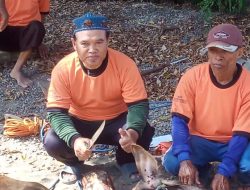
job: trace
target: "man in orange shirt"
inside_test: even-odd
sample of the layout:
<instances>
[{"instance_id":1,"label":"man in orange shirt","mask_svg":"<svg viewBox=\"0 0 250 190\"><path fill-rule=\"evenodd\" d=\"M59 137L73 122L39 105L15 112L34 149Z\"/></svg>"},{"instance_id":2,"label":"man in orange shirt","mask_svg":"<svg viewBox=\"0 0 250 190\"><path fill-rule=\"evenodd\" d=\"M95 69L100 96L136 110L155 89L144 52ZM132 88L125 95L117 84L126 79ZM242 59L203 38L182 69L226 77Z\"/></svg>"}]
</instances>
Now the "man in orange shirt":
<instances>
[{"instance_id":1,"label":"man in orange shirt","mask_svg":"<svg viewBox=\"0 0 250 190\"><path fill-rule=\"evenodd\" d=\"M172 107L172 125L173 147L165 154L163 164L167 171L179 177L180 183L201 186L204 179L208 179L210 176L208 172L211 166L210 162L216 161L220 162L215 175L212 180L211 186L212 190L230 190L230 185L229 181L233 176L237 176L240 184L239 190L250 190L250 146L249 142L250 132L250 72L237 63L237 59L240 58L243 52L243 38L239 29L235 26L231 24L220 24L211 29L207 37L208 62L203 64L198 65L186 72L181 79L178 85L174 95Z\"/></svg>"},{"instance_id":2,"label":"man in orange shirt","mask_svg":"<svg viewBox=\"0 0 250 190\"><path fill-rule=\"evenodd\" d=\"M147 123L147 119L149 110L147 95L144 84L137 67L134 61L124 54L108 47L109 29L107 26L107 17L95 15L88 13L80 17L75 19L74 22L75 29L71 40L75 51L64 58L56 65L52 72L51 83L48 91L47 116L52 128L46 135L44 139L44 145L49 155L71 167L76 176L81 188L81 166L83 162L91 156L91 138L102 122L105 120L106 124L101 134L97 140L96 144L108 144L117 146L116 157L117 162L125 176L129 180L135 181L139 179L131 149L131 144L137 143L148 150L152 137L154 133L154 129Z\"/></svg>"},{"instance_id":3,"label":"man in orange shirt","mask_svg":"<svg viewBox=\"0 0 250 190\"><path fill-rule=\"evenodd\" d=\"M21 70L23 66L27 61L31 55L33 49L38 48L40 54L43 58L47 57L47 53L46 48L42 43L45 33L45 29L42 23L44 17L49 11L49 0L24 0L26 1L18 0L0 0L0 23L1 21L0 30L0 50L3 51L15 51L13 52L19 51L20 53L15 65L10 74L11 77L14 78L21 87L25 88L33 82L28 78L22 74ZM6 15L6 10L7 8L8 15ZM6 26L7 19L9 24Z\"/></svg>"}]
</instances>

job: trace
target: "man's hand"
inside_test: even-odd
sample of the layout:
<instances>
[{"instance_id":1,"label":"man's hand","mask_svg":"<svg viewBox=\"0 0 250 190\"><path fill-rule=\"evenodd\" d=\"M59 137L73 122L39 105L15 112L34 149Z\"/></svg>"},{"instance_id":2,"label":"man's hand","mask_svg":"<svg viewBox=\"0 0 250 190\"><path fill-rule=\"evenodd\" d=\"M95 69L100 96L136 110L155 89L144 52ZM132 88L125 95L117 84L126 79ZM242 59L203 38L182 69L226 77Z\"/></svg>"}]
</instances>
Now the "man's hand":
<instances>
[{"instance_id":1,"label":"man's hand","mask_svg":"<svg viewBox=\"0 0 250 190\"><path fill-rule=\"evenodd\" d=\"M230 190L230 186L228 178L220 174L216 174L213 179L212 184L211 186L212 190Z\"/></svg>"},{"instance_id":2,"label":"man's hand","mask_svg":"<svg viewBox=\"0 0 250 190\"><path fill-rule=\"evenodd\" d=\"M74 150L75 154L78 158L80 161L84 161L88 159L91 156L92 152L93 151L89 150L89 147L91 143L91 140L87 138L80 137L76 139L74 143Z\"/></svg>"},{"instance_id":3,"label":"man's hand","mask_svg":"<svg viewBox=\"0 0 250 190\"><path fill-rule=\"evenodd\" d=\"M48 58L48 49L46 45L42 43L41 44L38 48L38 50L40 57L44 59Z\"/></svg>"},{"instance_id":4,"label":"man's hand","mask_svg":"<svg viewBox=\"0 0 250 190\"><path fill-rule=\"evenodd\" d=\"M199 180L199 173L197 169L192 163L190 160L185 160L180 163L179 175L179 179L182 184L189 185L196 185L201 186L201 184Z\"/></svg>"},{"instance_id":5,"label":"man's hand","mask_svg":"<svg viewBox=\"0 0 250 190\"><path fill-rule=\"evenodd\" d=\"M0 1L0 32L2 32L6 27L8 23L9 16L5 6L4 0L2 1Z\"/></svg>"},{"instance_id":6,"label":"man's hand","mask_svg":"<svg viewBox=\"0 0 250 190\"><path fill-rule=\"evenodd\" d=\"M119 141L120 144L123 150L128 153L131 153L132 149L131 151L131 145L136 143L136 142L139 137L138 133L136 131L132 129L124 130L125 129L120 128L118 132L120 133L121 137Z\"/></svg>"}]
</instances>

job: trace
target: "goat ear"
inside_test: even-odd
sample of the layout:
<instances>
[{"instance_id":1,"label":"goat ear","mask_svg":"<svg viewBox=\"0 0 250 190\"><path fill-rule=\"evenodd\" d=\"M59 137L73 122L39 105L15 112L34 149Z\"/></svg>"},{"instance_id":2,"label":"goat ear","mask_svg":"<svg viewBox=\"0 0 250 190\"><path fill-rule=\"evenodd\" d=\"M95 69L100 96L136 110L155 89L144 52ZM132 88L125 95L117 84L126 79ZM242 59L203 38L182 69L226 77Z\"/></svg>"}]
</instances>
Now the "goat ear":
<instances>
[{"instance_id":1,"label":"goat ear","mask_svg":"<svg viewBox=\"0 0 250 190\"><path fill-rule=\"evenodd\" d=\"M159 185L160 181L157 177L158 173L159 166L157 161L153 155L152 155L142 147L136 144L131 147L133 155L135 159L136 164L138 171L140 174L142 178L142 182L137 184L139 185L138 186L142 188L136 188L139 189L150 189L155 188Z\"/></svg>"}]
</instances>

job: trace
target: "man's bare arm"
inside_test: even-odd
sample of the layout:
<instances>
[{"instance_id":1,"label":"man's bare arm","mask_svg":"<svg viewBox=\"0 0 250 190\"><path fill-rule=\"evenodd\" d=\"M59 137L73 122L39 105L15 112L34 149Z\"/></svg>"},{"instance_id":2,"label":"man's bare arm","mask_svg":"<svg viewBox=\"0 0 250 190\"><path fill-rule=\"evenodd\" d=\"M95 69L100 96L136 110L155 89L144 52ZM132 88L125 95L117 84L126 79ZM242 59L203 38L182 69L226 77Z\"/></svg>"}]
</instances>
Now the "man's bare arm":
<instances>
[{"instance_id":1,"label":"man's bare arm","mask_svg":"<svg viewBox=\"0 0 250 190\"><path fill-rule=\"evenodd\" d=\"M8 19L9 17L8 13L6 9L5 2L5 0L0 0L0 32L2 32L6 27L8 23Z\"/></svg>"}]
</instances>

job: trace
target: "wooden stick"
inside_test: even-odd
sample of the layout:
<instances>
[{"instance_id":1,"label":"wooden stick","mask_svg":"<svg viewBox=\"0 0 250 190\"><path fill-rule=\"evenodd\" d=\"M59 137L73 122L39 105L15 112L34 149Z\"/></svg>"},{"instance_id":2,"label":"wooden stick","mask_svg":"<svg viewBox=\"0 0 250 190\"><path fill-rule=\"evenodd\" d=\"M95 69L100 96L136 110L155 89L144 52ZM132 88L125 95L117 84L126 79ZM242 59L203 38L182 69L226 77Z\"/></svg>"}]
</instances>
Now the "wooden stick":
<instances>
[{"instance_id":1,"label":"wooden stick","mask_svg":"<svg viewBox=\"0 0 250 190\"><path fill-rule=\"evenodd\" d=\"M155 68L149 69L150 70L141 71L141 75L144 76L152 73L157 72L163 69L170 64L172 65L183 61L187 60L187 58L183 58L169 63L165 63Z\"/></svg>"}]
</instances>

